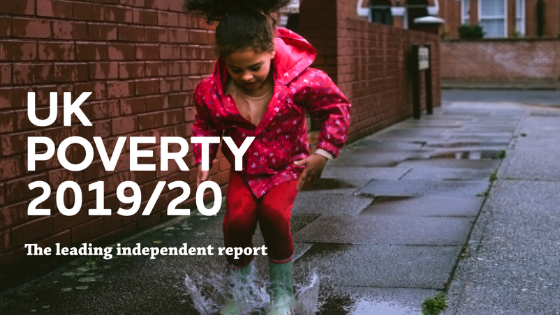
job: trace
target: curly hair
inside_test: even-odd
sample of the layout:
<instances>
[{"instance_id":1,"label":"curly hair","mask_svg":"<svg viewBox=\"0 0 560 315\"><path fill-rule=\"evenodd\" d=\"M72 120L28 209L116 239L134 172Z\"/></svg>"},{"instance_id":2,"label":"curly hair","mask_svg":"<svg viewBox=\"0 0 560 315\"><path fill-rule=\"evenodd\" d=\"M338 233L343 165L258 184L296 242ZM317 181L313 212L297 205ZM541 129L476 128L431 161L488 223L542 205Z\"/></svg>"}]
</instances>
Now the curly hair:
<instances>
[{"instance_id":1,"label":"curly hair","mask_svg":"<svg viewBox=\"0 0 560 315\"><path fill-rule=\"evenodd\" d=\"M276 25L276 21L272 13L276 12L293 0L184 0L184 5L187 10L192 12L197 15L206 19L207 23L219 22L215 32L216 40L216 53L222 58L234 52L249 49L267 51L273 48L274 31L273 27ZM273 26L269 21L273 20Z\"/></svg>"}]
</instances>

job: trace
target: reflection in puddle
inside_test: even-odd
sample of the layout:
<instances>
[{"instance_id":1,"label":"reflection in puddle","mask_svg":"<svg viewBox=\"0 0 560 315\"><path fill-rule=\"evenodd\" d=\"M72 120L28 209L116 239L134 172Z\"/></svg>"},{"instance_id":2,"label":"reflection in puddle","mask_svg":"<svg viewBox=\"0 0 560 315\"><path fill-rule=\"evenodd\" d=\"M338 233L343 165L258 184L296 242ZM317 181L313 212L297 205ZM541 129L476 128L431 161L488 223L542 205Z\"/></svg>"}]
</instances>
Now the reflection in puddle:
<instances>
[{"instance_id":1,"label":"reflection in puddle","mask_svg":"<svg viewBox=\"0 0 560 315\"><path fill-rule=\"evenodd\" d=\"M360 299L355 302L348 310L348 315L403 315L418 314L420 310L413 308L389 302L379 302L369 301L365 299Z\"/></svg>"}]
</instances>

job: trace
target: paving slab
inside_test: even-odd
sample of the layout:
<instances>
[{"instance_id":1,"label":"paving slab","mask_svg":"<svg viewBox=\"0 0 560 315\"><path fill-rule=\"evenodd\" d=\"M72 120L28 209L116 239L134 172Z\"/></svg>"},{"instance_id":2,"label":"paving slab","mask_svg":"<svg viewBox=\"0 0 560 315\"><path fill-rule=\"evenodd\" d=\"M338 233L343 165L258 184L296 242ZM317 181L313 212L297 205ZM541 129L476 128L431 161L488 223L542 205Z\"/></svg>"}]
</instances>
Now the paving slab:
<instances>
[{"instance_id":1,"label":"paving slab","mask_svg":"<svg viewBox=\"0 0 560 315\"><path fill-rule=\"evenodd\" d=\"M297 198L292 209L292 214L314 214L337 215L355 215L359 213L372 203L373 198L341 195L322 195L321 198L317 198L317 195L308 193L300 193Z\"/></svg>"},{"instance_id":2,"label":"paving slab","mask_svg":"<svg viewBox=\"0 0 560 315\"><path fill-rule=\"evenodd\" d=\"M399 244L422 245L463 245L466 241L474 218L436 217L380 216L327 216L323 215L312 222L294 235L294 239L300 242L345 243L360 244Z\"/></svg>"},{"instance_id":3,"label":"paving slab","mask_svg":"<svg viewBox=\"0 0 560 315\"><path fill-rule=\"evenodd\" d=\"M194 216L187 221L186 221L178 228L183 233L181 234L184 238L191 239L218 239L223 240L223 229L222 231L223 213L219 216L213 216L209 217L201 216ZM317 218L319 216L315 214L293 214L290 220L291 224L292 234L298 231L303 227ZM254 238L256 240L263 240L260 228L257 226Z\"/></svg>"},{"instance_id":4,"label":"paving slab","mask_svg":"<svg viewBox=\"0 0 560 315\"><path fill-rule=\"evenodd\" d=\"M482 143L495 142L500 142L504 143L504 142L508 143L512 140L512 136L506 137L482 136L470 135L469 135L453 135L448 138L449 141L461 141L459 142L477 141Z\"/></svg>"},{"instance_id":5,"label":"paving slab","mask_svg":"<svg viewBox=\"0 0 560 315\"><path fill-rule=\"evenodd\" d=\"M367 207L359 214L366 215L423 216L428 216L467 217L473 217L477 215L484 201L484 197L379 197L374 200L372 205Z\"/></svg>"},{"instance_id":6,"label":"paving slab","mask_svg":"<svg viewBox=\"0 0 560 315\"><path fill-rule=\"evenodd\" d=\"M322 178L356 179L391 179L396 180L400 178L410 170L410 169L403 167L396 168L394 167L365 167L343 166L332 166L329 164L325 168L322 174Z\"/></svg>"},{"instance_id":7,"label":"paving slab","mask_svg":"<svg viewBox=\"0 0 560 315\"><path fill-rule=\"evenodd\" d=\"M458 159L445 159L441 159L419 160L412 160L404 161L396 166L399 167L404 167L408 168L423 167L449 168L472 169L482 170L487 169L495 169L499 166L500 162L499 160L485 159L480 160Z\"/></svg>"},{"instance_id":8,"label":"paving slab","mask_svg":"<svg viewBox=\"0 0 560 315\"><path fill-rule=\"evenodd\" d=\"M428 156L425 151L410 152L408 151L400 151L386 152L388 151L379 152L379 150L373 149L368 150L365 149L353 150L351 154L343 155L328 163L334 166L358 166L381 167L392 167L407 159L416 157L417 158L425 158Z\"/></svg>"},{"instance_id":9,"label":"paving slab","mask_svg":"<svg viewBox=\"0 0 560 315\"><path fill-rule=\"evenodd\" d=\"M401 123L400 127L404 128L408 127L409 128L420 128L427 129L438 128L436 129L445 128L451 128L449 129L461 128L462 126L460 122L456 120L428 120L424 120L414 121L410 120Z\"/></svg>"},{"instance_id":10,"label":"paving slab","mask_svg":"<svg viewBox=\"0 0 560 315\"><path fill-rule=\"evenodd\" d=\"M425 129L421 128L411 129L403 129L395 127L376 134L376 138L387 136L415 136L413 137L422 136L440 136L445 133L450 132L445 129Z\"/></svg>"},{"instance_id":11,"label":"paving slab","mask_svg":"<svg viewBox=\"0 0 560 315\"><path fill-rule=\"evenodd\" d=\"M430 141L444 141L449 140L452 136L448 135L432 136L410 135L406 136L394 135L380 135L375 137L378 140L391 141L395 141L411 143L417 143L424 144Z\"/></svg>"},{"instance_id":12,"label":"paving slab","mask_svg":"<svg viewBox=\"0 0 560 315\"><path fill-rule=\"evenodd\" d=\"M507 141L503 142L495 142L465 141L446 141L444 142L429 142L423 147L428 148L469 148L473 147L477 148L484 148L491 147L506 148L510 144Z\"/></svg>"},{"instance_id":13,"label":"paving slab","mask_svg":"<svg viewBox=\"0 0 560 315\"><path fill-rule=\"evenodd\" d=\"M469 196L473 197L485 193L489 187L489 182L484 180L474 181L449 181L427 180L372 180L365 186L356 192L358 194L374 196Z\"/></svg>"},{"instance_id":14,"label":"paving slab","mask_svg":"<svg viewBox=\"0 0 560 315\"><path fill-rule=\"evenodd\" d=\"M299 264L313 266L319 270L323 276L322 281L323 285L400 288L443 289L455 262L457 256L461 250L461 246L413 246L391 245L373 245L328 244L323 243L314 245L300 260Z\"/></svg>"},{"instance_id":15,"label":"paving slab","mask_svg":"<svg viewBox=\"0 0 560 315\"><path fill-rule=\"evenodd\" d=\"M426 123L435 122L459 122L461 123L473 121L479 117L474 117L470 115L457 115L453 116L449 115L449 116L444 115L443 116L441 111L439 111L433 115L426 115L422 116L420 121L418 122L428 122Z\"/></svg>"},{"instance_id":16,"label":"paving slab","mask_svg":"<svg viewBox=\"0 0 560 315\"><path fill-rule=\"evenodd\" d=\"M387 141L373 139L371 140L364 140L356 142L349 146L346 150L367 149L375 149L394 150L392 151L401 150L418 150L422 148L422 144L418 143L411 143L395 141L385 140Z\"/></svg>"},{"instance_id":17,"label":"paving slab","mask_svg":"<svg viewBox=\"0 0 560 315\"><path fill-rule=\"evenodd\" d=\"M369 181L369 179L365 178L347 177L349 178L321 178L308 190L298 194L312 193L320 195L353 195L357 190L366 185Z\"/></svg>"},{"instance_id":18,"label":"paving slab","mask_svg":"<svg viewBox=\"0 0 560 315\"><path fill-rule=\"evenodd\" d=\"M490 169L479 170L473 169L447 168L437 168L420 167L416 168L413 168L402 177L399 179L404 180L421 180L425 179L438 180L487 180L491 175L493 171Z\"/></svg>"},{"instance_id":19,"label":"paving slab","mask_svg":"<svg viewBox=\"0 0 560 315\"><path fill-rule=\"evenodd\" d=\"M423 301L427 298L435 296L439 291L431 289L401 288L352 287L344 286L329 287L323 286L319 296L319 300L322 305L319 311L319 315L333 315L346 314L363 315L367 314L374 315L417 315L421 313L421 306Z\"/></svg>"},{"instance_id":20,"label":"paving slab","mask_svg":"<svg viewBox=\"0 0 560 315\"><path fill-rule=\"evenodd\" d=\"M485 111L475 110L471 111L459 110L444 110L439 113L439 114L445 116L456 116L477 117L481 117L493 115L491 111Z\"/></svg>"}]
</instances>

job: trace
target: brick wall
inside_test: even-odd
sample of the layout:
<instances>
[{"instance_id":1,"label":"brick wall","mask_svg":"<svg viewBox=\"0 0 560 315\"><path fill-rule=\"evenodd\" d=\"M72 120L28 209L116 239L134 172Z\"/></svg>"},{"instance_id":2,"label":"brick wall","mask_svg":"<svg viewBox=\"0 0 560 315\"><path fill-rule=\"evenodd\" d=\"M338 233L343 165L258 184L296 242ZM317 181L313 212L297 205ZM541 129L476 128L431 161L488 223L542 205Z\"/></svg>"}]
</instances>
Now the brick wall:
<instances>
[{"instance_id":1,"label":"brick wall","mask_svg":"<svg viewBox=\"0 0 560 315\"><path fill-rule=\"evenodd\" d=\"M318 57L313 66L327 72L352 102L351 121L349 140L351 141L374 132L412 115L412 85L408 68L408 57L413 43L431 43L433 55L433 93L434 107L441 104L439 74L439 37L434 34L405 30L349 18L352 13L345 0L339 0L335 2L327 2L319 0L304 0L300 7L300 32L318 49ZM422 92L422 105L425 109L425 96ZM422 91L425 87L422 80Z\"/></svg>"},{"instance_id":2,"label":"brick wall","mask_svg":"<svg viewBox=\"0 0 560 315\"><path fill-rule=\"evenodd\" d=\"M536 39L514 40L503 39L501 40L442 41L441 46L441 66L443 79L473 80L524 80L528 79L547 80L560 80L560 39Z\"/></svg>"},{"instance_id":3,"label":"brick wall","mask_svg":"<svg viewBox=\"0 0 560 315\"><path fill-rule=\"evenodd\" d=\"M57 144L69 136L80 136L90 140L95 136L102 136L110 154L118 136L173 136L190 137L195 111L192 102L192 93L197 83L212 70L214 61L212 28L183 12L181 0L19 0L0 2L0 271L3 276L15 266L32 262L30 257L25 258L23 244L34 242L47 246L58 242L65 246L86 242L103 243L113 241L158 222L168 215L161 208L179 193L164 191L153 214L149 217L131 216L90 217L86 210L93 207L94 195L88 192L89 183L101 180L105 182L105 207L115 210L119 207L115 194L116 185L126 180L136 181L142 187L144 201L148 199L157 181L183 180L193 186L195 171L180 172L172 162L168 172L129 172L128 155L124 152L115 172L105 172L97 155L92 165L82 172L70 172L62 168L56 158L38 164L37 171L27 171L27 137L32 136L48 136ZM85 127L77 123L70 127L62 127L62 112L60 107L57 121L52 127L36 128L28 120L26 107L28 91L36 92L39 118L48 116L49 91L59 92L59 104L62 99L62 92L73 92L73 100L84 91L94 92L82 107L94 126ZM77 216L63 217L56 209L54 198L57 185L66 180L78 181L84 193L84 205ZM27 185L34 180L43 180L51 185L54 194L38 208L51 208L54 215L47 217L27 217L27 208L30 201L39 195L40 189L30 191ZM214 181L224 185L228 177L229 166L221 154L212 171ZM69 160L81 161L84 152L70 149ZM153 144L154 159L144 159L141 163L159 161L159 147ZM185 158L188 165L193 165L193 157L191 153Z\"/></svg>"}]
</instances>

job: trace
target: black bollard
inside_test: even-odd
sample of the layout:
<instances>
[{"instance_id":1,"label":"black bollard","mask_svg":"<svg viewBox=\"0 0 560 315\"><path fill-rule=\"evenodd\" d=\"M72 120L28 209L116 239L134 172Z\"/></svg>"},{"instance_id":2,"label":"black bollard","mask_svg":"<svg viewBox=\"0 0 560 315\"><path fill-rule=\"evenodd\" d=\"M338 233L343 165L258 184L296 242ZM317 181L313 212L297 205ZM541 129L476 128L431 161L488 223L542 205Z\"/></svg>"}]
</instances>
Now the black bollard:
<instances>
[{"instance_id":1,"label":"black bollard","mask_svg":"<svg viewBox=\"0 0 560 315\"><path fill-rule=\"evenodd\" d=\"M413 100L413 119L420 119L421 115L420 89L420 81L419 58L419 44L413 44L412 46L410 62L410 68L412 80Z\"/></svg>"}]
</instances>

